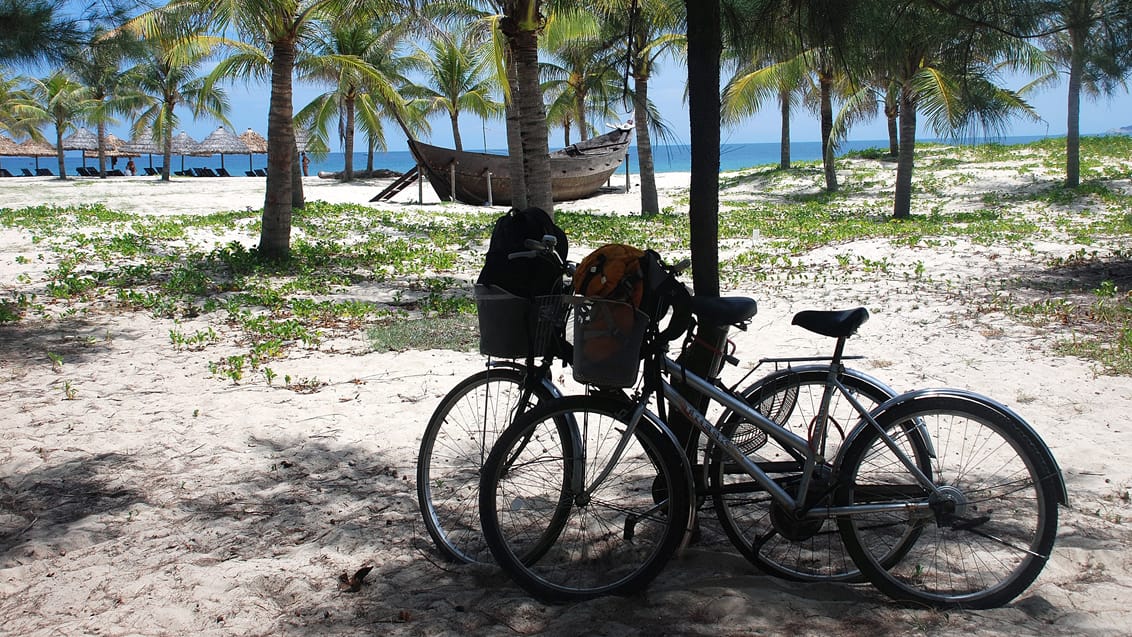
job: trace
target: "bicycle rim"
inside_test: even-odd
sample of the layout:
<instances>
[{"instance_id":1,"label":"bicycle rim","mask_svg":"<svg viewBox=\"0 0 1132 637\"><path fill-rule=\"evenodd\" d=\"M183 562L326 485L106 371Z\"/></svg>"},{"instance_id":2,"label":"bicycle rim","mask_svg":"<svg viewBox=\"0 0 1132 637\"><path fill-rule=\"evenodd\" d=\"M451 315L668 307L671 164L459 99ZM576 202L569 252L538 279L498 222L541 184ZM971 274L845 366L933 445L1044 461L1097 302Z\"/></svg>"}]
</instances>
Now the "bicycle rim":
<instances>
[{"instance_id":1,"label":"bicycle rim","mask_svg":"<svg viewBox=\"0 0 1132 637\"><path fill-rule=\"evenodd\" d=\"M898 601L940 607L989 608L1003 605L1018 596L1035 579L1047 560L1056 535L1057 509L1054 471L1034 446L1041 444L1003 413L968 401L945 396L916 399L882 415L879 424L906 452L917 435L926 437L933 450L929 476L940 492L931 496L898 460L875 429L867 431L847 448L842 467L846 482L838 497L839 504L880 503L931 504L929 510L856 514L840 519L845 544L864 573L877 587ZM911 528L919 535L896 564L882 564L880 559Z\"/></svg>"},{"instance_id":2,"label":"bicycle rim","mask_svg":"<svg viewBox=\"0 0 1132 637\"><path fill-rule=\"evenodd\" d=\"M417 464L418 502L427 531L442 555L453 561L471 563L489 563L493 561L482 534L478 511L478 493L481 468L492 446L517 413L523 410L524 371L503 368L486 370L467 378L449 392L437 407L423 436ZM530 406L550 398L550 394L540 383L526 399Z\"/></svg>"},{"instance_id":3,"label":"bicycle rim","mask_svg":"<svg viewBox=\"0 0 1132 637\"><path fill-rule=\"evenodd\" d=\"M592 482L606 467L626 427L621 415L625 403L588 397L576 397L551 402L517 419L514 427L504 434L485 464L480 503L485 537L496 559L524 590L546 601L569 601L636 591L654 578L678 546L689 521L690 479L674 441L644 420L607 477L587 494L577 487L583 482ZM568 445L558 430L566 421L577 435Z\"/></svg>"}]
</instances>

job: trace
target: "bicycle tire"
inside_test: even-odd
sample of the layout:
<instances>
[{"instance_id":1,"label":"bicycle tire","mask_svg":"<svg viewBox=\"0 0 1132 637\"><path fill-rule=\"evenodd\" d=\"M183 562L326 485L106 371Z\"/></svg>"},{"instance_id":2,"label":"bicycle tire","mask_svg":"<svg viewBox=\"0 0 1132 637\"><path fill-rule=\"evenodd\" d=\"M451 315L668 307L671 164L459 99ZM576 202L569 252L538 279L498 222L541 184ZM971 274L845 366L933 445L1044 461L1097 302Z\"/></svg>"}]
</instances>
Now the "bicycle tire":
<instances>
[{"instance_id":1,"label":"bicycle tire","mask_svg":"<svg viewBox=\"0 0 1132 637\"><path fill-rule=\"evenodd\" d=\"M766 490L735 465L719 447L712 445L708 466L708 482L720 524L733 545L750 561L766 572L795 581L855 581L861 579L859 571L843 546L836 520L798 520L774 501ZM802 368L779 370L757 381L739 394L766 417L805 438L810 424L816 420L828 376L828 366L807 366ZM783 486L795 485L802 475L804 458L795 452L789 452L772 438L733 412L726 412L716 425L758 464ZM832 460L849 427L859 419L857 411L839 392L832 396L829 413L833 426L826 441L825 498L832 495ZM847 369L838 377L865 409L872 409L895 395L889 387L866 375Z\"/></svg>"},{"instance_id":2,"label":"bicycle tire","mask_svg":"<svg viewBox=\"0 0 1132 637\"><path fill-rule=\"evenodd\" d=\"M908 400L900 401L876 416L880 429L866 426L846 446L838 466L843 479L835 499L838 506L869 502L902 505L889 512L852 514L838 518L847 550L870 582L898 602L920 606L980 609L1002 606L1021 594L1037 577L1047 560L1056 536L1059 474L1043 444L1025 423L1010 413L960 394L922 392ZM921 431L933 449L928 476L939 491L935 496L918 483L885 443L882 430L900 447L906 449L910 431ZM876 556L885 552L892 532L915 526L919 528L917 541L897 564L882 564ZM926 504L931 508L915 512L909 507Z\"/></svg>"},{"instance_id":3,"label":"bicycle tire","mask_svg":"<svg viewBox=\"0 0 1132 637\"><path fill-rule=\"evenodd\" d=\"M423 434L417 460L416 482L418 503L426 529L441 555L450 561L466 563L492 563L492 558L480 530L478 508L479 472L492 446L517 413L522 412L523 388L527 383L526 368L508 366L487 369L465 379L448 392L435 409ZM559 395L547 381L532 384L528 401L533 406Z\"/></svg>"},{"instance_id":4,"label":"bicycle tire","mask_svg":"<svg viewBox=\"0 0 1132 637\"><path fill-rule=\"evenodd\" d=\"M613 594L625 594L639 591L658 574L679 545L690 522L691 480L681 450L669 432L643 417L616 464L603 482L587 494L578 485L600 476L626 429L626 416L634 404L608 397L578 396L551 401L522 414L500 438L484 466L480 492L480 511L484 537L495 559L525 591L547 602L577 601ZM570 443L556 431L566 420L578 437Z\"/></svg>"}]
</instances>

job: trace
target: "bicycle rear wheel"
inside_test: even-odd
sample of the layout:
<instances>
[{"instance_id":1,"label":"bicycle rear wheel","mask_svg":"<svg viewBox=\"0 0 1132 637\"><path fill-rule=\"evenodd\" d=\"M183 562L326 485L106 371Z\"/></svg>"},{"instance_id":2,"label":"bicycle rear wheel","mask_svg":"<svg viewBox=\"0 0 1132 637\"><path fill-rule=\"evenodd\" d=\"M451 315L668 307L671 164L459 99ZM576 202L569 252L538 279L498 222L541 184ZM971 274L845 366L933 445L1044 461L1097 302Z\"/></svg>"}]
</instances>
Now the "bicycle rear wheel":
<instances>
[{"instance_id":1,"label":"bicycle rear wheel","mask_svg":"<svg viewBox=\"0 0 1132 637\"><path fill-rule=\"evenodd\" d=\"M860 579L859 571L846 551L834 520L798 519L778 503L718 447L713 447L710 454L708 481L720 523L734 546L749 560L767 572L788 579L804 581L836 581ZM829 368L815 366L798 369L786 369L770 374L742 392L744 399L762 414L805 439L817 422ZM721 417L719 427L749 457L789 492L794 493L801 480L805 459L799 452L784 447L738 414L728 412ZM848 431L861 416L840 391L831 396L828 431L822 456L826 459L808 492L812 504L830 500L833 486L832 460ZM870 410L894 395L889 388L865 375L850 371L840 375L839 379L865 408Z\"/></svg>"},{"instance_id":2,"label":"bicycle rear wheel","mask_svg":"<svg viewBox=\"0 0 1132 637\"><path fill-rule=\"evenodd\" d=\"M645 586L658 573L677 548L690 521L691 480L673 437L643 417L629 440L624 440L627 414L635 405L614 399L594 396L579 396L550 401L520 416L497 442L484 466L480 495L480 512L484 536L495 558L523 589L545 601L574 601L610 594L631 593ZM570 440L556 432L567 422L575 434ZM621 442L628 443L618 456L616 452Z\"/></svg>"},{"instance_id":3,"label":"bicycle rear wheel","mask_svg":"<svg viewBox=\"0 0 1132 637\"><path fill-rule=\"evenodd\" d=\"M941 608L992 608L1008 603L1032 584L1047 560L1056 537L1059 476L1037 436L1013 415L962 395L926 393L890 408L876 418L881 430L867 425L847 444L839 464L841 479L836 500L838 506L865 504L890 505L890 510L842 516L838 521L848 551L868 580L897 601ZM930 489L914 477L886 442L888 436L907 456L915 456L914 439L921 436L931 445ZM916 528L918 539L894 565L877 558L891 552L893 543L909 531Z\"/></svg>"},{"instance_id":4,"label":"bicycle rear wheel","mask_svg":"<svg viewBox=\"0 0 1132 637\"><path fill-rule=\"evenodd\" d=\"M550 400L555 394L544 382L536 379L524 393L527 382L525 368L497 367L480 372L465 379L450 391L437 406L424 432L417 460L417 488L418 502L426 529L440 553L449 560L468 563L492 563L491 557L480 528L478 510L478 494L480 470L495 441L516 415L537 404Z\"/></svg>"}]
</instances>

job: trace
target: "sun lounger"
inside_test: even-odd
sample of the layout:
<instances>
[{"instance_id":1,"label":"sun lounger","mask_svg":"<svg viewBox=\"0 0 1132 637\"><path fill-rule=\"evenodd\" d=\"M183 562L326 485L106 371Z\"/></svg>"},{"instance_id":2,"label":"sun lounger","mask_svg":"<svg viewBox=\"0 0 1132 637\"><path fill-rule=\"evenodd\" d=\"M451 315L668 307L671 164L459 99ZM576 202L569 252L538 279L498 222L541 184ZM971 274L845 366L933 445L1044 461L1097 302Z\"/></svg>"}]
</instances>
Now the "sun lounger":
<instances>
[{"instance_id":1,"label":"sun lounger","mask_svg":"<svg viewBox=\"0 0 1132 637\"><path fill-rule=\"evenodd\" d=\"M50 169L46 168L38 168L36 171L36 175L39 176L54 177L54 173Z\"/></svg>"},{"instance_id":2,"label":"sun lounger","mask_svg":"<svg viewBox=\"0 0 1132 637\"><path fill-rule=\"evenodd\" d=\"M256 172L255 170L257 176L265 177L267 176L266 171L265 169L256 169Z\"/></svg>"},{"instance_id":3,"label":"sun lounger","mask_svg":"<svg viewBox=\"0 0 1132 637\"><path fill-rule=\"evenodd\" d=\"M22 168L21 170L23 176L30 177L35 176L30 170L26 168Z\"/></svg>"},{"instance_id":4,"label":"sun lounger","mask_svg":"<svg viewBox=\"0 0 1132 637\"><path fill-rule=\"evenodd\" d=\"M105 173L109 176L121 177L125 176L124 172L119 169L115 169Z\"/></svg>"},{"instance_id":5,"label":"sun lounger","mask_svg":"<svg viewBox=\"0 0 1132 637\"><path fill-rule=\"evenodd\" d=\"M0 169L0 177L13 177L13 176L7 169L1 168Z\"/></svg>"},{"instance_id":6,"label":"sun lounger","mask_svg":"<svg viewBox=\"0 0 1132 637\"><path fill-rule=\"evenodd\" d=\"M257 176L255 171L253 170L248 170L246 171L245 172L246 176L253 177Z\"/></svg>"},{"instance_id":7,"label":"sun lounger","mask_svg":"<svg viewBox=\"0 0 1132 637\"><path fill-rule=\"evenodd\" d=\"M161 173L153 168L149 167L143 167L144 174L147 176L155 176Z\"/></svg>"},{"instance_id":8,"label":"sun lounger","mask_svg":"<svg viewBox=\"0 0 1132 637\"><path fill-rule=\"evenodd\" d=\"M225 168L219 168L215 170L216 176L223 177L229 177L231 176Z\"/></svg>"}]
</instances>

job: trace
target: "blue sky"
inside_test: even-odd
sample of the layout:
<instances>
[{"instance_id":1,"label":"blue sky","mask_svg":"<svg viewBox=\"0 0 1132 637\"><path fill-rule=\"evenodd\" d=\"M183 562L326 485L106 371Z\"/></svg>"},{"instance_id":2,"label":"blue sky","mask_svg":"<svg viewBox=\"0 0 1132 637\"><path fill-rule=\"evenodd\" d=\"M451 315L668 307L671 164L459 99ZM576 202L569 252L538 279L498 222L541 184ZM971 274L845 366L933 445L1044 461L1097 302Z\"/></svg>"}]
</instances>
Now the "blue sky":
<instances>
[{"instance_id":1,"label":"blue sky","mask_svg":"<svg viewBox=\"0 0 1132 637\"><path fill-rule=\"evenodd\" d=\"M676 136L672 143L687 144L689 127L684 96L686 69L670 61L664 64L650 84L650 96ZM1039 122L1017 119L1011 127L1009 135L1040 136L1058 136L1066 133L1066 95L1064 83L1029 97L1029 101L1043 119ZM266 130L269 87L262 85L227 84L226 88L231 104L229 119L236 134L250 128L264 134ZM1096 101L1082 99L1080 129L1083 134L1099 134L1120 127L1132 125L1132 95L1125 89L1112 97ZM723 132L723 143L777 142L780 136L777 112L767 111ZM501 148L504 130L503 120L484 122L470 115L461 117L461 135L467 150L481 149L485 144L490 148ZM818 141L820 134L816 117L807 111L798 111L792 119L791 129L793 141ZM854 128L850 135L852 140L884 140L887 134L885 122L880 117ZM197 140L205 137L221 124L211 119L193 121L189 112L181 111L182 128ZM438 117L433 122L430 143L451 146L452 136L447 119ZM327 88L295 84L294 107L296 111ZM386 127L386 139L390 150L406 150L406 144L402 133L392 123ZM550 147L561 147L562 132L551 131ZM119 135L128 135L128 122L112 128ZM90 0L66 0L66 4L74 7ZM917 133L920 138L935 137L930 131L924 130ZM1020 87L1026 80L1020 78L1014 88Z\"/></svg>"}]
</instances>

